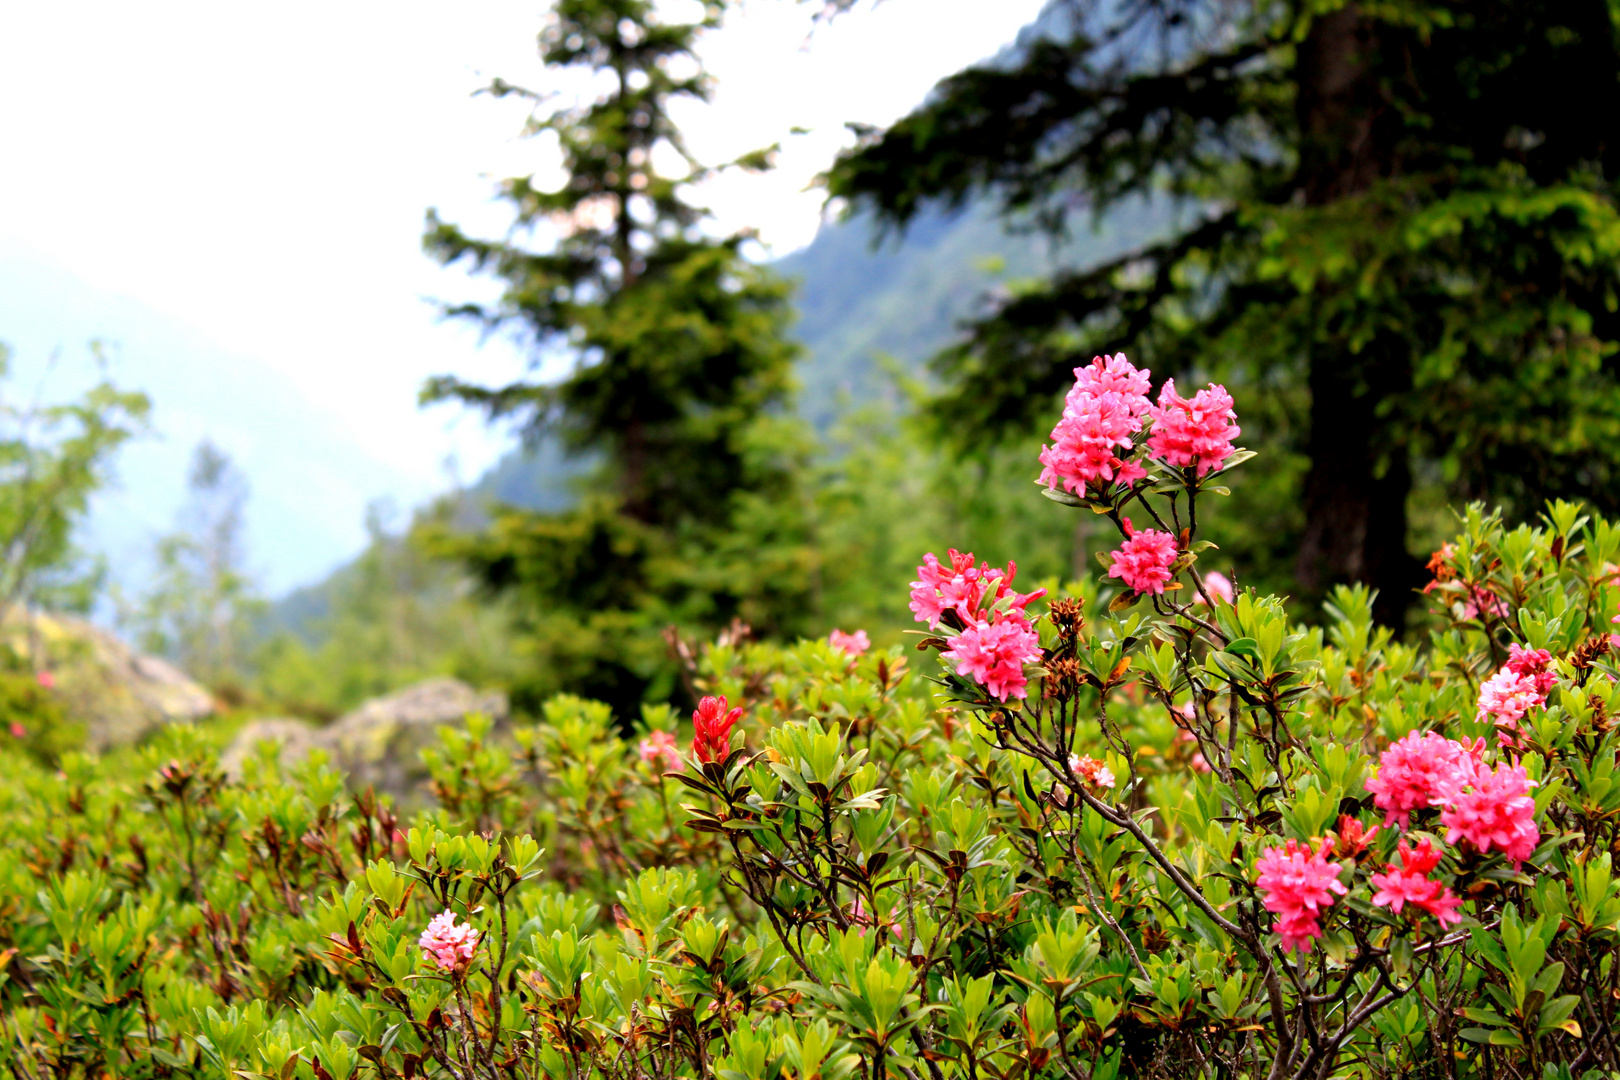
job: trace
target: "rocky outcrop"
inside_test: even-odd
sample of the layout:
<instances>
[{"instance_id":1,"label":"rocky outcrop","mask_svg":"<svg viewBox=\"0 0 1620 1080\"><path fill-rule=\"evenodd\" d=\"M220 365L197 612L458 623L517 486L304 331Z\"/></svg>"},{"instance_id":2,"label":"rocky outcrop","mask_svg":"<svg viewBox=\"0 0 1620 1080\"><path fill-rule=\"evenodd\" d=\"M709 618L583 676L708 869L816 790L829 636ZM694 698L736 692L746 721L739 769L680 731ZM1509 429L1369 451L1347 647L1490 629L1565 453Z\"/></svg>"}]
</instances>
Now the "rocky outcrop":
<instances>
[{"instance_id":1,"label":"rocky outcrop","mask_svg":"<svg viewBox=\"0 0 1620 1080\"><path fill-rule=\"evenodd\" d=\"M9 617L4 630L12 647L49 678L69 717L85 726L87 748L98 752L134 743L169 723L191 723L215 712L214 696L168 662L136 652L109 632L77 618L40 612L30 612Z\"/></svg>"},{"instance_id":2,"label":"rocky outcrop","mask_svg":"<svg viewBox=\"0 0 1620 1080\"><path fill-rule=\"evenodd\" d=\"M242 764L265 740L279 743L282 763L294 764L316 747L328 751L335 766L346 772L352 789L362 790L369 786L407 803L421 796L428 776L420 757L421 750L437 741L439 726L462 723L469 713L483 713L501 724L509 717L506 696L498 691L482 692L452 678L435 678L367 702L325 728L315 728L300 721L280 719L255 721L242 730L223 758L228 770L239 775Z\"/></svg>"},{"instance_id":3,"label":"rocky outcrop","mask_svg":"<svg viewBox=\"0 0 1620 1080\"><path fill-rule=\"evenodd\" d=\"M320 745L320 730L303 720L291 718L269 718L251 721L240 730L230 745L221 755L221 767L233 778L241 779L246 761L257 754L262 743L269 742L277 745L280 761L284 767L290 767L302 761L312 749Z\"/></svg>"}]
</instances>

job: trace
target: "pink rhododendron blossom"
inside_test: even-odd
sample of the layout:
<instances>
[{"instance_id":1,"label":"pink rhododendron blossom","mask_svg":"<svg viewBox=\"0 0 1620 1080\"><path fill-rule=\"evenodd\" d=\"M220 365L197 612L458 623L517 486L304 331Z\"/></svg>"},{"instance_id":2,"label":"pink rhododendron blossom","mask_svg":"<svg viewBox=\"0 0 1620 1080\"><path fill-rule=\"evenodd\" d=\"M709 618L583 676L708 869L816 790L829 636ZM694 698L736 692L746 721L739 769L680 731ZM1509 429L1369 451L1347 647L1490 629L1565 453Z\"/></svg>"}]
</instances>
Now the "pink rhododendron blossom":
<instances>
[{"instance_id":1,"label":"pink rhododendron blossom","mask_svg":"<svg viewBox=\"0 0 1620 1080\"><path fill-rule=\"evenodd\" d=\"M1467 787L1441 812L1441 824L1447 828L1446 842L1454 844L1464 839L1483 854L1495 848L1516 865L1531 855L1539 842L1540 834L1534 822L1535 804L1528 791L1532 784L1523 766L1498 765L1493 771L1480 763L1467 779Z\"/></svg>"},{"instance_id":2,"label":"pink rhododendron blossom","mask_svg":"<svg viewBox=\"0 0 1620 1080\"><path fill-rule=\"evenodd\" d=\"M1509 657L1503 667L1522 677L1534 678L1536 691L1545 695L1556 683L1556 675L1549 670L1552 659L1550 652L1544 649L1526 649L1515 642L1509 645Z\"/></svg>"},{"instance_id":3,"label":"pink rhododendron blossom","mask_svg":"<svg viewBox=\"0 0 1620 1080\"><path fill-rule=\"evenodd\" d=\"M1079 393L1090 393L1094 395L1118 394L1128 402L1131 412L1138 417L1147 414L1151 407L1148 397L1151 384L1150 370L1135 368L1122 352L1110 357L1095 357L1090 365L1075 369L1076 384L1067 397L1072 400Z\"/></svg>"},{"instance_id":4,"label":"pink rhododendron blossom","mask_svg":"<svg viewBox=\"0 0 1620 1080\"><path fill-rule=\"evenodd\" d=\"M9 731L12 736L19 739L26 737L28 733L26 728L21 722L13 720L9 726Z\"/></svg>"},{"instance_id":5,"label":"pink rhododendron blossom","mask_svg":"<svg viewBox=\"0 0 1620 1080\"><path fill-rule=\"evenodd\" d=\"M975 566L975 555L949 549L950 567L943 566L933 553L928 553L918 568L918 580L912 582L910 608L917 620L935 628L947 612L954 612L964 627L985 619L982 608L1015 609L1021 613L1028 603L1045 595L1045 588L1028 594L1020 594L1009 588L1017 573L1016 563L1010 562L1005 570L989 565Z\"/></svg>"},{"instance_id":6,"label":"pink rhododendron blossom","mask_svg":"<svg viewBox=\"0 0 1620 1080\"><path fill-rule=\"evenodd\" d=\"M1500 618L1508 616L1510 612L1506 602L1485 588L1474 586L1469 586L1469 598L1463 602L1460 614L1463 621L1479 619L1483 613Z\"/></svg>"},{"instance_id":7,"label":"pink rhododendron blossom","mask_svg":"<svg viewBox=\"0 0 1620 1080\"><path fill-rule=\"evenodd\" d=\"M1203 587L1203 592L1193 598L1195 603L1204 603L1203 593L1207 593L1212 600L1229 604L1233 603L1235 599L1235 591L1231 579L1217 571L1212 571L1202 575Z\"/></svg>"},{"instance_id":8,"label":"pink rhododendron blossom","mask_svg":"<svg viewBox=\"0 0 1620 1080\"><path fill-rule=\"evenodd\" d=\"M1278 917L1274 928L1281 937L1283 951L1310 952L1312 940L1321 935L1320 916L1333 902L1333 893L1344 895L1349 889L1338 880L1342 865L1325 859L1330 845L1324 839L1315 850L1290 838L1284 847L1266 849L1257 862L1257 886L1263 895L1263 906Z\"/></svg>"},{"instance_id":9,"label":"pink rhododendron blossom","mask_svg":"<svg viewBox=\"0 0 1620 1080\"><path fill-rule=\"evenodd\" d=\"M1176 394L1174 380L1167 380L1159 395L1158 403L1148 411L1155 425L1147 443L1152 456L1170 466L1184 468L1195 465L1200 478L1219 467L1235 451L1232 442L1242 430L1235 424L1234 402L1223 386L1212 384L1187 400Z\"/></svg>"},{"instance_id":10,"label":"pink rhododendron blossom","mask_svg":"<svg viewBox=\"0 0 1620 1080\"><path fill-rule=\"evenodd\" d=\"M56 687L56 680L53 674L49 671L39 671L36 676L36 683L43 688L50 689Z\"/></svg>"},{"instance_id":11,"label":"pink rhododendron blossom","mask_svg":"<svg viewBox=\"0 0 1620 1080\"><path fill-rule=\"evenodd\" d=\"M1440 853L1434 850L1430 840L1424 839L1415 851L1404 839L1399 842L1397 852L1402 864L1399 868L1392 863L1383 874L1371 874L1370 880L1377 890L1373 898L1374 906L1388 906L1394 914L1400 914L1407 903L1420 908L1438 920L1443 930L1449 924L1460 923L1462 917L1456 911L1463 901L1447 887L1427 877L1439 863Z\"/></svg>"},{"instance_id":12,"label":"pink rhododendron blossom","mask_svg":"<svg viewBox=\"0 0 1620 1080\"><path fill-rule=\"evenodd\" d=\"M1141 430L1143 417L1151 407L1147 394L1151 374L1133 367L1122 353L1110 358L1098 357L1088 366L1075 369L1076 382L1067 395L1062 417L1051 433L1052 445L1043 448L1039 458L1044 467L1039 481L1051 489L1060 486L1076 494L1097 481L1126 485L1147 475L1139 463L1121 457L1117 452L1133 450L1133 436Z\"/></svg>"},{"instance_id":13,"label":"pink rhododendron blossom","mask_svg":"<svg viewBox=\"0 0 1620 1080\"><path fill-rule=\"evenodd\" d=\"M940 655L955 662L957 673L984 685L998 700L1005 701L1010 697L1025 699L1027 682L1024 664L1040 661L1042 655L1037 634L1021 611L996 613L994 621L978 621L963 631L952 641L952 647Z\"/></svg>"},{"instance_id":14,"label":"pink rhododendron blossom","mask_svg":"<svg viewBox=\"0 0 1620 1080\"><path fill-rule=\"evenodd\" d=\"M1421 734L1413 732L1394 743L1382 754L1377 774L1365 781L1365 789L1375 794L1374 804L1386 812L1386 824L1394 823L1405 829L1413 810L1448 804L1472 778L1478 755L1483 749L1483 739L1471 747L1431 732Z\"/></svg>"},{"instance_id":15,"label":"pink rhododendron blossom","mask_svg":"<svg viewBox=\"0 0 1620 1080\"><path fill-rule=\"evenodd\" d=\"M870 640L865 630L858 630L851 634L834 628L829 635L829 642L833 647L842 651L852 657L858 657L865 653L870 647Z\"/></svg>"},{"instance_id":16,"label":"pink rhododendron blossom","mask_svg":"<svg viewBox=\"0 0 1620 1080\"><path fill-rule=\"evenodd\" d=\"M701 762L723 761L728 755L732 727L745 711L741 706L727 710L728 701L723 695L716 697L704 697L693 714L694 727L693 752Z\"/></svg>"},{"instance_id":17,"label":"pink rhododendron blossom","mask_svg":"<svg viewBox=\"0 0 1620 1080\"><path fill-rule=\"evenodd\" d=\"M1114 774L1100 760L1071 753L1068 760L1070 772L1087 785L1106 789L1112 788L1116 781Z\"/></svg>"},{"instance_id":18,"label":"pink rhododendron blossom","mask_svg":"<svg viewBox=\"0 0 1620 1080\"><path fill-rule=\"evenodd\" d=\"M669 731L652 731L638 742L638 753L642 762L656 766L660 764L667 770L672 771L681 769L682 763L675 735Z\"/></svg>"},{"instance_id":19,"label":"pink rhododendron blossom","mask_svg":"<svg viewBox=\"0 0 1620 1080\"><path fill-rule=\"evenodd\" d=\"M469 924L457 924L454 912L445 911L432 919L419 938L419 945L441 970L456 970L464 967L472 958L479 942L480 932Z\"/></svg>"},{"instance_id":20,"label":"pink rhododendron blossom","mask_svg":"<svg viewBox=\"0 0 1620 1080\"><path fill-rule=\"evenodd\" d=\"M1514 643L1510 645L1510 657L1503 667L1482 685L1477 707L1476 719L1492 721L1499 729L1499 745L1508 746L1515 742L1519 723L1530 709L1544 705L1548 693L1556 683L1556 675L1549 670L1552 655L1546 650L1527 650Z\"/></svg>"},{"instance_id":21,"label":"pink rhododendron blossom","mask_svg":"<svg viewBox=\"0 0 1620 1080\"><path fill-rule=\"evenodd\" d=\"M1108 576L1121 579L1124 584L1138 593L1158 595L1164 593L1164 585L1172 579L1171 567L1178 555L1175 538L1168 533L1152 529L1135 531L1129 518L1125 518L1123 523L1127 536L1125 543L1113 553Z\"/></svg>"}]
</instances>

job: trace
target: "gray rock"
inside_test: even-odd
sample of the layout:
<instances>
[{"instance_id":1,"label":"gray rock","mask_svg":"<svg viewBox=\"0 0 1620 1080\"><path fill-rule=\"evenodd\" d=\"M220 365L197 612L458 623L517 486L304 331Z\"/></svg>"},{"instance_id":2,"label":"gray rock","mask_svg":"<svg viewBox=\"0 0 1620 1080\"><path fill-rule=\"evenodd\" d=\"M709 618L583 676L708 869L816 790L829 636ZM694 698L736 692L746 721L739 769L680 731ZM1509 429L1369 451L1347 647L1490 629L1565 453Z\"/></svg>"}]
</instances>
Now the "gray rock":
<instances>
[{"instance_id":1,"label":"gray rock","mask_svg":"<svg viewBox=\"0 0 1620 1080\"><path fill-rule=\"evenodd\" d=\"M298 764L315 748L320 745L322 732L307 722L291 718L270 718L251 721L240 731L221 757L221 768L234 779L241 779L245 762L257 754L260 743L269 742L278 745L278 757L283 767L289 768Z\"/></svg>"},{"instance_id":2,"label":"gray rock","mask_svg":"<svg viewBox=\"0 0 1620 1080\"><path fill-rule=\"evenodd\" d=\"M192 723L215 712L214 696L166 661L137 653L111 633L78 618L41 612L19 612L8 618L4 631L20 654L29 658L38 671L49 672L68 715L85 726L87 748L97 752L132 744L169 723Z\"/></svg>"},{"instance_id":3,"label":"gray rock","mask_svg":"<svg viewBox=\"0 0 1620 1080\"><path fill-rule=\"evenodd\" d=\"M281 743L281 762L292 765L316 748L329 752L334 766L347 773L350 787L358 792L369 786L406 804L421 801L429 776L420 756L421 750L437 742L441 725L460 725L469 713L483 713L500 725L508 719L508 702L503 692L480 692L453 678L436 678L366 702L322 730L295 720L278 719L255 721L242 730L221 759L228 771L238 774L242 763L255 752L258 743L267 739Z\"/></svg>"},{"instance_id":4,"label":"gray rock","mask_svg":"<svg viewBox=\"0 0 1620 1080\"><path fill-rule=\"evenodd\" d=\"M323 743L332 751L334 762L348 774L351 787L360 791L369 786L407 802L419 794L429 776L420 759L420 750L438 741L438 727L448 724L461 724L468 713L484 713L500 725L508 719L507 697L498 691L482 693L453 678L430 679L385 697L370 700L339 719L323 732Z\"/></svg>"}]
</instances>

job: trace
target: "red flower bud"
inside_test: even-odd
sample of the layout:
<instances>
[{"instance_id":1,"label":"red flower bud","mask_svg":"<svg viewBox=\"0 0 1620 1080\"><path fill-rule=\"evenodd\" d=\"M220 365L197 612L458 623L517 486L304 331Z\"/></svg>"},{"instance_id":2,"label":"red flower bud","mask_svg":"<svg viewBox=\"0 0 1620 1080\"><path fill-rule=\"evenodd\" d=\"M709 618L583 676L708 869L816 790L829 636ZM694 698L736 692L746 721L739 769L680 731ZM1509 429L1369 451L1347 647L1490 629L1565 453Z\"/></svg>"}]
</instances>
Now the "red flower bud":
<instances>
[{"instance_id":1,"label":"red flower bud","mask_svg":"<svg viewBox=\"0 0 1620 1080\"><path fill-rule=\"evenodd\" d=\"M692 746L693 752L699 760L705 762L722 761L727 756L732 727L745 711L741 706L727 710L727 700L724 696L714 697L704 697L693 714L695 732Z\"/></svg>"}]
</instances>

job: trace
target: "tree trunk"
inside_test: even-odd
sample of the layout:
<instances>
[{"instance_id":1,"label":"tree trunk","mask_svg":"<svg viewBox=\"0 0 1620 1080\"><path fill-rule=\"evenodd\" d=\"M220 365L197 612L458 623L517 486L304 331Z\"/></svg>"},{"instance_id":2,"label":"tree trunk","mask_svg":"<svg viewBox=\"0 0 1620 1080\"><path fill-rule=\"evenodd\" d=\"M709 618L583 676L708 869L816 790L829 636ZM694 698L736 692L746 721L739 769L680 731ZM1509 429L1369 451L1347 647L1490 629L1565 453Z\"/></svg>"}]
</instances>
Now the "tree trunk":
<instances>
[{"instance_id":1,"label":"tree trunk","mask_svg":"<svg viewBox=\"0 0 1620 1080\"><path fill-rule=\"evenodd\" d=\"M1303 490L1305 528L1296 566L1296 578L1308 593L1318 597L1335 582L1361 582L1380 591L1374 614L1380 623L1400 629L1417 579L1417 562L1406 550L1407 510L1412 475L1403 440L1390 438L1379 407L1389 396L1410 390L1410 360L1403 342L1386 340L1354 354L1342 342L1317 343L1309 360L1310 428L1306 449L1311 462ZM1371 71L1378 42L1354 3L1316 19L1299 49L1297 113L1301 148L1296 190L1307 205L1319 206L1362 193L1398 169L1391 139L1381 137L1387 107Z\"/></svg>"},{"instance_id":2,"label":"tree trunk","mask_svg":"<svg viewBox=\"0 0 1620 1080\"><path fill-rule=\"evenodd\" d=\"M1379 360L1322 352L1313 358L1310 375L1311 409L1307 454L1311 462L1304 486L1305 529L1296 563L1296 578L1308 594L1320 597L1333 583L1362 582L1380 591L1373 611L1378 623L1400 629L1414 588L1421 583L1420 563L1406 550L1407 502L1413 480L1405 447L1385 435L1387 423L1377 415L1380 402L1410 388L1410 370L1402 353Z\"/></svg>"}]
</instances>

